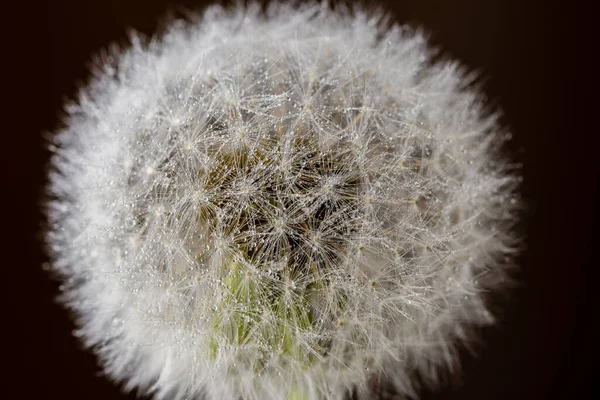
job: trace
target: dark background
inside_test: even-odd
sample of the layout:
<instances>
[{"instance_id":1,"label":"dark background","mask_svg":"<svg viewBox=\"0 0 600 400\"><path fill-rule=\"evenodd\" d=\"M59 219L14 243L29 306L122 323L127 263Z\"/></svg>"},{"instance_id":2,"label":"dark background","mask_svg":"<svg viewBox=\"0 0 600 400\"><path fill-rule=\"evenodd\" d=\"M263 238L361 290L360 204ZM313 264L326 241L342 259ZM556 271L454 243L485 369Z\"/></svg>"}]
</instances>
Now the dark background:
<instances>
[{"instance_id":1,"label":"dark background","mask_svg":"<svg viewBox=\"0 0 600 400\"><path fill-rule=\"evenodd\" d=\"M599 113L594 108L594 59L597 43L589 43L593 24L583 22L588 12L579 2L454 0L412 0L391 2L383 3L398 21L423 27L444 53L483 73L482 87L492 103L504 109L503 123L511 127L514 138L509 147L513 157L523 163L523 194L528 207L521 226L527 245L520 259L519 286L505 303L505 319L493 329L484 331L477 357L464 353L462 385L449 382L436 393L424 392L425 399L527 399L592 398L591 390L600 377L595 369L598 332L592 325L600 314L592 305L592 275L599 263L591 258L598 234L594 231L598 194L597 127L590 123ZM71 333L74 327L66 312L53 301L58 286L41 267L46 260L39 239L43 218L40 209L48 157L43 133L57 129L62 105L86 79L89 57L114 41L124 43L128 27L152 35L167 12L179 13L182 9L202 9L203 1L130 0L114 1L58 0L46 3L20 2L15 11L4 9L0 19L9 30L2 36L3 68L11 70L4 75L3 104L4 138L0 145L2 191L4 235L10 238L3 245L3 302L2 332L9 337L2 355L9 375L3 374L2 399L134 399L101 377L93 356L82 350Z\"/></svg>"}]
</instances>

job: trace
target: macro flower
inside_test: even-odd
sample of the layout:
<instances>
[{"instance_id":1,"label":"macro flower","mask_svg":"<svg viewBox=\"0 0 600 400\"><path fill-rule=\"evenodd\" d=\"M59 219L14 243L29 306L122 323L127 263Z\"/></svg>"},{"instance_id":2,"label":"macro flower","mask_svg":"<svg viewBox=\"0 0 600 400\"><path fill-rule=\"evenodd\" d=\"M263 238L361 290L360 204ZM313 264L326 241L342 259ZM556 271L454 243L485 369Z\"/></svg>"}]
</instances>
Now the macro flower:
<instances>
[{"instance_id":1,"label":"macro flower","mask_svg":"<svg viewBox=\"0 0 600 400\"><path fill-rule=\"evenodd\" d=\"M517 244L512 228L516 219L518 175L515 166L500 155L507 136L471 85L472 80L455 61L435 62L422 33L388 23L380 14L330 8L323 2L300 7L276 3L263 12L257 5L229 9L213 6L196 22L175 21L164 35L147 43L133 35L131 47L104 55L91 81L68 108L64 126L54 137L49 189L47 242L52 256L52 268L63 280L61 300L77 315L77 336L96 353L108 377L160 399L339 400L352 391L367 399L370 379L384 376L399 393L412 397L416 392L410 374L417 372L432 386L444 371L457 366L456 346L472 341L476 329L494 322L483 295L500 287Z\"/></svg>"}]
</instances>

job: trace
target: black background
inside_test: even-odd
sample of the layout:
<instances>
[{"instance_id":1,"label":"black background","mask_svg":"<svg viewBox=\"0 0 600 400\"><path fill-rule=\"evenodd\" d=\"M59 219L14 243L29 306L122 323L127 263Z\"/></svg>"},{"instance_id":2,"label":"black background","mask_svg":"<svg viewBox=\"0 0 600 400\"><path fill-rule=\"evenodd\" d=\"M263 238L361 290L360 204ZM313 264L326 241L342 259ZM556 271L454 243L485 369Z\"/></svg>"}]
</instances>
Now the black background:
<instances>
[{"instance_id":1,"label":"black background","mask_svg":"<svg viewBox=\"0 0 600 400\"><path fill-rule=\"evenodd\" d=\"M597 237L595 225L598 178L597 127L591 123L598 113L594 108L594 54L598 47L592 38L592 23L584 23L583 3L539 1L426 0L390 1L384 4L398 21L423 27L444 53L483 73L482 87L492 103L504 109L503 123L510 127L514 137L509 149L513 157L523 163L523 195L529 208L521 224L527 247L520 258L519 287L511 295L503 322L485 333L476 358L464 353L462 384L448 383L435 393L424 392L425 399L517 399L592 398L590 390L600 377L594 369L597 333L593 325L600 314L592 305L593 271L599 263L592 259ZM3 399L134 399L100 376L93 356L82 350L70 331L74 328L66 312L53 301L58 286L41 267L46 260L40 241L43 216L40 210L48 157L44 135L58 127L63 102L86 80L89 57L114 41L124 44L128 27L152 35L167 12L202 9L203 1L128 0L114 1L58 0L46 3L18 2L16 11L6 9L0 19L8 29L3 38L3 69L11 69L4 75L3 106L2 192L4 233L10 240L3 243L2 309L8 316L0 326L7 340L4 344Z\"/></svg>"}]
</instances>

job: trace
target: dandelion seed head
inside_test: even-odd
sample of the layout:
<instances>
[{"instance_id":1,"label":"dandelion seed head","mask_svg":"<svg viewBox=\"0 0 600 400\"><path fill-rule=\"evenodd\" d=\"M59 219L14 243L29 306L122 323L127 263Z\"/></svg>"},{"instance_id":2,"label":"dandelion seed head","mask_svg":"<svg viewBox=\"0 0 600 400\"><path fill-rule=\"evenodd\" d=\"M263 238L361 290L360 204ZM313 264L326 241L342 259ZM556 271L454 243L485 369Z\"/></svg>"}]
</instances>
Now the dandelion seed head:
<instances>
[{"instance_id":1,"label":"dandelion seed head","mask_svg":"<svg viewBox=\"0 0 600 400\"><path fill-rule=\"evenodd\" d=\"M414 395L409 374L417 370L433 385L438 371L456 365L455 346L471 339L470 328L491 323L482 292L495 288L515 247L511 229L515 219L517 179L512 166L498 155L504 139L493 115L484 112L480 96L469 87L467 77L456 63L433 64L423 35L383 24L379 15L330 9L319 4L298 8L277 3L264 14L255 6L233 9L209 8L200 23L176 23L163 37L144 44L134 36L131 47L112 57L119 61L105 64L68 110L67 126L56 135L50 190L48 242L53 255L53 269L64 277L63 301L77 314L81 339L97 353L107 374L130 389L139 388L161 398L340 399L352 389L366 396L370 378L387 374L400 394Z\"/></svg>"}]
</instances>

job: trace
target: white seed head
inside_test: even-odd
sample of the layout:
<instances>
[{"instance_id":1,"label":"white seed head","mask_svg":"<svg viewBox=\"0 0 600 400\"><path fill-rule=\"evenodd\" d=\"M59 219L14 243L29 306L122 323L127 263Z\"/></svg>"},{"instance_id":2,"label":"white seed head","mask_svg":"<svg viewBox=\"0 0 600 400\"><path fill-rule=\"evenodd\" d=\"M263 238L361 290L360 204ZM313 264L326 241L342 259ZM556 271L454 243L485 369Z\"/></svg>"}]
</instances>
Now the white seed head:
<instances>
[{"instance_id":1,"label":"white seed head","mask_svg":"<svg viewBox=\"0 0 600 400\"><path fill-rule=\"evenodd\" d=\"M479 95L468 88L470 81L455 63L433 64L423 35L395 26L387 29L379 15L331 10L320 4L299 8L277 4L263 14L257 6L227 10L211 6L200 23L175 23L165 36L146 45L134 37L130 48L110 57L68 110L67 126L56 135L50 189L48 242L53 256L53 267L64 279L63 301L77 314L81 339L96 351L107 374L130 389L137 387L162 399L340 399L352 389L367 398L368 380L384 374L399 393L415 394L409 374L417 370L430 385L443 370L456 363L455 347L471 338L471 329L492 322L481 293L497 288L513 249L514 195L518 180L513 168L498 155L503 140L494 115L483 112Z\"/></svg>"}]
</instances>

